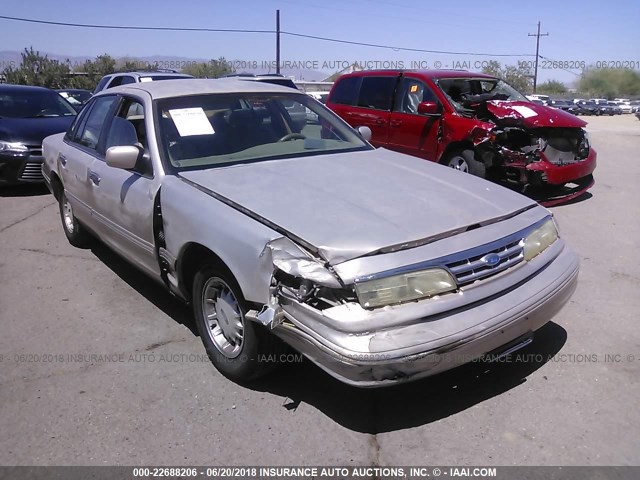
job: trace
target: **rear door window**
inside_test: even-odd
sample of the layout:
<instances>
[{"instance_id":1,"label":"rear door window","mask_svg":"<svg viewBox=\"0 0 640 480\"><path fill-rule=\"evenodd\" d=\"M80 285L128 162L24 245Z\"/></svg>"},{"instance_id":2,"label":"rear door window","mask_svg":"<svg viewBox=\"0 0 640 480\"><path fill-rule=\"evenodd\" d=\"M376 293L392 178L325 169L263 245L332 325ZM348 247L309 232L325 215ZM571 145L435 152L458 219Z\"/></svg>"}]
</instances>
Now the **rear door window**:
<instances>
[{"instance_id":1,"label":"rear door window","mask_svg":"<svg viewBox=\"0 0 640 480\"><path fill-rule=\"evenodd\" d=\"M65 136L66 140L77 142L79 137L77 133L82 131L86 122L87 117L95 102L93 101L89 101L85 108L81 112L70 126Z\"/></svg>"},{"instance_id":2,"label":"rear door window","mask_svg":"<svg viewBox=\"0 0 640 480\"><path fill-rule=\"evenodd\" d=\"M390 111L393 97L397 80L396 76L375 77L363 77L357 106L362 107Z\"/></svg>"},{"instance_id":3,"label":"rear door window","mask_svg":"<svg viewBox=\"0 0 640 480\"><path fill-rule=\"evenodd\" d=\"M347 77L339 81L331 95L330 101L336 104L351 105L355 105L357 101L362 81L362 77Z\"/></svg>"},{"instance_id":4,"label":"rear door window","mask_svg":"<svg viewBox=\"0 0 640 480\"><path fill-rule=\"evenodd\" d=\"M111 88L122 85L133 83L135 83L135 79L131 76L127 75L121 75L113 78L113 79L109 84L107 88Z\"/></svg>"},{"instance_id":5,"label":"rear door window","mask_svg":"<svg viewBox=\"0 0 640 480\"><path fill-rule=\"evenodd\" d=\"M104 124L108 114L117 99L117 96L104 96L96 99L95 103L86 118L86 123L82 126L82 130L77 132L76 138L79 144L94 150L98 148L97 147Z\"/></svg>"},{"instance_id":6,"label":"rear door window","mask_svg":"<svg viewBox=\"0 0 640 480\"><path fill-rule=\"evenodd\" d=\"M106 76L102 78L96 87L94 91L94 94L97 93L103 89L104 89L107 83L110 79L112 77Z\"/></svg>"}]
</instances>

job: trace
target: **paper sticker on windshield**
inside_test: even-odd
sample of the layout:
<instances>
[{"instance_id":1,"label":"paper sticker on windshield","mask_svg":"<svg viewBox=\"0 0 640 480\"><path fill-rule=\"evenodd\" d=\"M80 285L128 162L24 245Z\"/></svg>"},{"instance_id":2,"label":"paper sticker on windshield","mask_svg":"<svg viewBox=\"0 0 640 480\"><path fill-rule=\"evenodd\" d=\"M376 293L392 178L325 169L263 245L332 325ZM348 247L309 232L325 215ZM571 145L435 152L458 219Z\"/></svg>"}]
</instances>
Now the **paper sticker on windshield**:
<instances>
[{"instance_id":1,"label":"paper sticker on windshield","mask_svg":"<svg viewBox=\"0 0 640 480\"><path fill-rule=\"evenodd\" d=\"M168 110L181 138L182 137L197 135L208 135L216 133L215 132L201 106L194 108L189 108Z\"/></svg>"},{"instance_id":2,"label":"paper sticker on windshield","mask_svg":"<svg viewBox=\"0 0 640 480\"><path fill-rule=\"evenodd\" d=\"M140 82L151 82L153 79L149 77L140 77Z\"/></svg>"},{"instance_id":3,"label":"paper sticker on windshield","mask_svg":"<svg viewBox=\"0 0 640 480\"><path fill-rule=\"evenodd\" d=\"M525 118L534 117L532 116L537 116L537 113L529 107L525 106L517 105L519 106L513 106L512 108L522 115Z\"/></svg>"}]
</instances>

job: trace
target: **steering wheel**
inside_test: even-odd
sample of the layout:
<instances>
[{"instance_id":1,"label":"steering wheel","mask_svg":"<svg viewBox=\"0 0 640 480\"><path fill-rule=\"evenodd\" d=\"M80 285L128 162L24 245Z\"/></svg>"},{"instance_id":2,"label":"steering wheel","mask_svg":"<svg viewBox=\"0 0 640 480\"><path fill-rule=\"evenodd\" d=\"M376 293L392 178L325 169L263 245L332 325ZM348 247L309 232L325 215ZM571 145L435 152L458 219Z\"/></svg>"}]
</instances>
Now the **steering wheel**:
<instances>
[{"instance_id":1,"label":"steering wheel","mask_svg":"<svg viewBox=\"0 0 640 480\"><path fill-rule=\"evenodd\" d=\"M294 140L299 140L297 139L303 140L307 138L306 136L300 133L289 133L278 140L278 142L284 142Z\"/></svg>"}]
</instances>

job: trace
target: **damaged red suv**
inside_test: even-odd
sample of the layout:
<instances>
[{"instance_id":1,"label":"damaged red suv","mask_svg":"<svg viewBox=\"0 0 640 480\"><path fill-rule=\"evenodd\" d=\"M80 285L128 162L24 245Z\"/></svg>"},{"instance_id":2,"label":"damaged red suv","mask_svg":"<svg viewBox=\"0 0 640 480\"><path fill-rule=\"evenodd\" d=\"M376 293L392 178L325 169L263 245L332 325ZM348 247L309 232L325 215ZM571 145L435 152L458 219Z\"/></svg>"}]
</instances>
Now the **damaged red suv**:
<instances>
[{"instance_id":1,"label":"damaged red suv","mask_svg":"<svg viewBox=\"0 0 640 480\"><path fill-rule=\"evenodd\" d=\"M536 187L547 187L546 206L578 197L594 184L592 173L596 165L596 153L590 146L584 121L566 112L530 102L526 97L502 80L488 75L464 71L426 70L412 71L384 70L355 72L341 76L334 85L326 104L353 127L368 126L372 133L371 144L434 161L478 176Z\"/></svg>"}]
</instances>

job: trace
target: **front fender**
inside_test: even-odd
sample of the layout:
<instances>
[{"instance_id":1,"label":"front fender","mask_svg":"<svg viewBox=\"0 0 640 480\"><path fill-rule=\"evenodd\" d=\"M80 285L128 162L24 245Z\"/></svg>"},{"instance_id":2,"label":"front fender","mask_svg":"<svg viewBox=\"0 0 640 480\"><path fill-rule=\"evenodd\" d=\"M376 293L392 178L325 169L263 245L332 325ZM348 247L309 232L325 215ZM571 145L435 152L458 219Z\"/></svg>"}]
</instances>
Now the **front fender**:
<instances>
[{"instance_id":1,"label":"front fender","mask_svg":"<svg viewBox=\"0 0 640 480\"><path fill-rule=\"evenodd\" d=\"M269 287L273 270L272 261L261 256L267 242L282 236L273 230L189 184L176 176L169 175L164 178L162 186L161 206L166 249L170 256L179 261L187 246L194 242L208 248L220 258L235 277L247 301L265 304L269 298Z\"/></svg>"}]
</instances>

